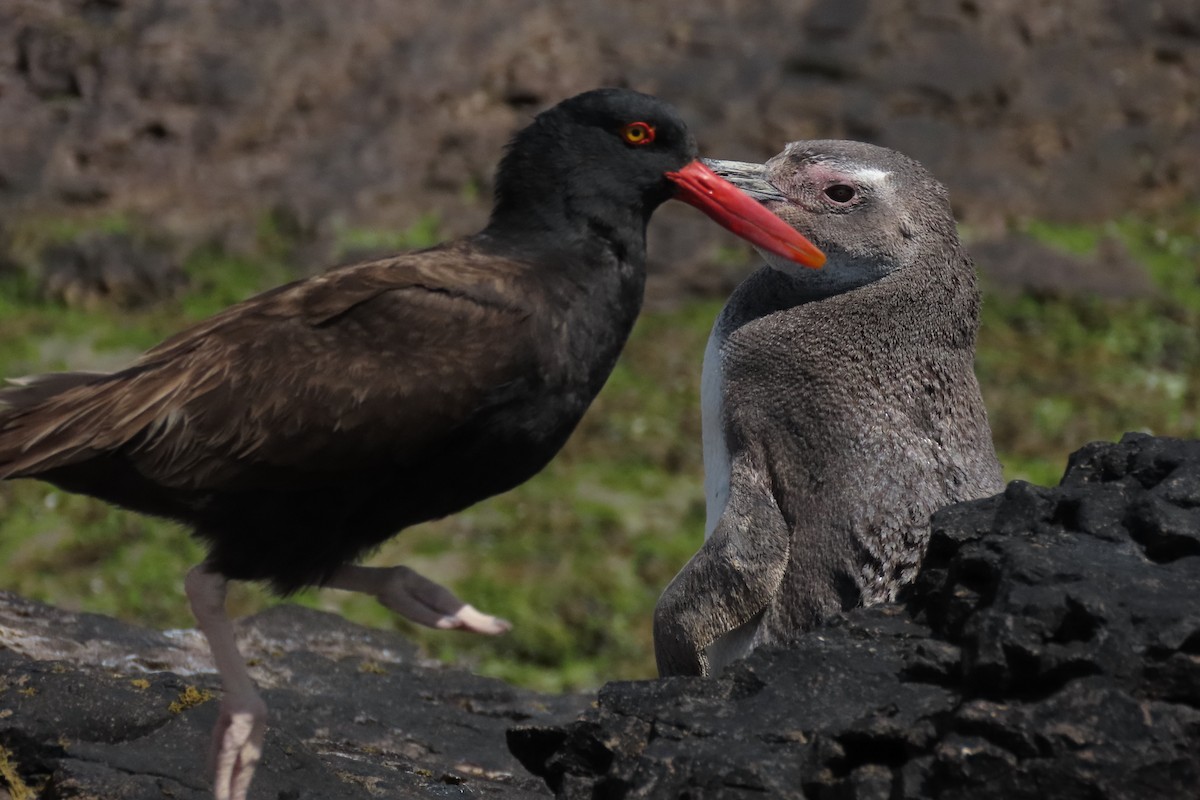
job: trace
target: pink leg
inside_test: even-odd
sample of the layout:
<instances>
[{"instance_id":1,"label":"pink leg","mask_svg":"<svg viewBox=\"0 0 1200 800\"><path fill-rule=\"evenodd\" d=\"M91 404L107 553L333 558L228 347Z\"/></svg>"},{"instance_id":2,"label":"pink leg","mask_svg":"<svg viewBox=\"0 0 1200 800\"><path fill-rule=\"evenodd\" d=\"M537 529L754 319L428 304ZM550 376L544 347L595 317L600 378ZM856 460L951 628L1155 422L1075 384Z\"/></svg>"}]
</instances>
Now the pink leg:
<instances>
[{"instance_id":1,"label":"pink leg","mask_svg":"<svg viewBox=\"0 0 1200 800\"><path fill-rule=\"evenodd\" d=\"M387 608L419 624L438 629L458 629L492 635L503 633L511 629L511 624L504 620L481 612L460 600L446 588L420 575L408 567L400 566L377 568L346 564L341 566L324 585L326 587L364 593L375 597Z\"/></svg>"},{"instance_id":2,"label":"pink leg","mask_svg":"<svg viewBox=\"0 0 1200 800\"><path fill-rule=\"evenodd\" d=\"M236 643L234 629L225 609L227 582L225 577L200 565L190 570L185 580L186 593L199 628L206 638L222 681L223 693L218 721L213 732L214 800L245 800L256 766L261 758L267 722L267 708L249 675Z\"/></svg>"}]
</instances>

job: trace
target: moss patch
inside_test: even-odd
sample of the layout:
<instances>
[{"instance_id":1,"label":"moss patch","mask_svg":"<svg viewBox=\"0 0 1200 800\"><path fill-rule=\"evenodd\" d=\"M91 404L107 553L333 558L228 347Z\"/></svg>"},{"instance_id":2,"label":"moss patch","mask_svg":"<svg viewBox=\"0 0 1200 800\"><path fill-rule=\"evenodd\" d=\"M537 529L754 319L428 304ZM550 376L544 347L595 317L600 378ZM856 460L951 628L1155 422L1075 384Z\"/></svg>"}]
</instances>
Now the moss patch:
<instances>
[{"instance_id":1,"label":"moss patch","mask_svg":"<svg viewBox=\"0 0 1200 800\"><path fill-rule=\"evenodd\" d=\"M188 685L179 695L177 699L168 705L168 711L173 714L179 714L213 699L213 694L207 690Z\"/></svg>"}]
</instances>

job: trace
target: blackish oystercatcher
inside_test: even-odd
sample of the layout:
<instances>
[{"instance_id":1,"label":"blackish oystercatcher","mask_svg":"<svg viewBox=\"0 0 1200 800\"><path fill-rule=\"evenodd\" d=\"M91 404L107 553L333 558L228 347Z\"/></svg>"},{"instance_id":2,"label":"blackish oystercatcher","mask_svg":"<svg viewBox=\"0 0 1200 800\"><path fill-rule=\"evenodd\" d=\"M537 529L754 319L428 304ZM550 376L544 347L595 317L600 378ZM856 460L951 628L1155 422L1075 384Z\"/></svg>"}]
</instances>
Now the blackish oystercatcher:
<instances>
[{"instance_id":1,"label":"blackish oystercatcher","mask_svg":"<svg viewBox=\"0 0 1200 800\"><path fill-rule=\"evenodd\" d=\"M488 227L474 236L415 253L344 267L255 296L167 340L124 369L110 374L66 373L26 377L0 395L0 478L36 478L134 510L182 521L208 546L208 557L186 576L187 594L199 627L208 639L225 691L214 736L216 798L244 800L262 748L267 711L246 670L224 607L227 579L265 581L283 595L310 584L369 593L396 612L424 625L495 634L508 623L478 611L410 569L357 567L354 561L408 525L441 517L517 485L538 472L561 447L612 370L642 303L646 226L654 209L672 197L697 206L727 228L779 257L817 266L823 258L802 236L697 162L695 142L673 108L652 97L623 89L585 92L543 113L515 136L497 171L494 209Z\"/></svg>"},{"instance_id":2,"label":"blackish oystercatcher","mask_svg":"<svg viewBox=\"0 0 1200 800\"><path fill-rule=\"evenodd\" d=\"M973 264L959 241L946 191L920 164L894 151L853 141L794 142L765 165L709 161L715 171L760 200L828 253L828 264L817 273L764 253L767 263L738 287L716 321L704 360L702 391L707 524L705 544L666 589L655 612L655 649L661 675L713 673L762 644L783 643L839 610L895 600L900 588L914 578L928 540L931 514L945 505L995 494L1004 487L973 365L980 301Z\"/></svg>"}]
</instances>

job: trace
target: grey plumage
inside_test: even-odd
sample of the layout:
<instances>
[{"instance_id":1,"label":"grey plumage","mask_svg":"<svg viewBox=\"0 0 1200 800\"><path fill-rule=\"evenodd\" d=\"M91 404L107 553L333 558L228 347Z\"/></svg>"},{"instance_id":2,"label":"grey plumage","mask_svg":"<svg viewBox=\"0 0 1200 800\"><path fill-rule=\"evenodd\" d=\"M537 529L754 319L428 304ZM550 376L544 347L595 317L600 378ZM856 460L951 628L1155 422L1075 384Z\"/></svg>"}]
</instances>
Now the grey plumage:
<instances>
[{"instance_id":1,"label":"grey plumage","mask_svg":"<svg viewBox=\"0 0 1200 800\"><path fill-rule=\"evenodd\" d=\"M852 141L794 142L765 165L709 162L715 171L754 195L825 251L829 260L822 271L794 270L773 257L736 290L713 327L703 378L706 487L709 520L705 544L669 585L655 610L655 645L660 674L703 674L716 670L760 645L783 642L839 610L893 600L919 568L933 511L953 502L988 496L1004 486L973 366L980 302L973 265L959 241L945 189L916 162L891 150Z\"/></svg>"}]
</instances>

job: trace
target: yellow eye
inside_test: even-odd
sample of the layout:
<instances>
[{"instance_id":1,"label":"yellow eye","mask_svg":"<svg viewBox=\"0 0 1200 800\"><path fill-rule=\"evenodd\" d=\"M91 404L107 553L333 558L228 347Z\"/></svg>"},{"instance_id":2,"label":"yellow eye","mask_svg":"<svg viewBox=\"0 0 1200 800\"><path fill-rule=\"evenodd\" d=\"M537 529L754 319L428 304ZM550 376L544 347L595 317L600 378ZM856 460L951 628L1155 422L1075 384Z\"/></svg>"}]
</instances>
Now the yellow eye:
<instances>
[{"instance_id":1,"label":"yellow eye","mask_svg":"<svg viewBox=\"0 0 1200 800\"><path fill-rule=\"evenodd\" d=\"M629 123L621 129L620 134L625 141L632 145L645 145L651 143L655 137L655 130L654 126L641 121Z\"/></svg>"}]
</instances>

